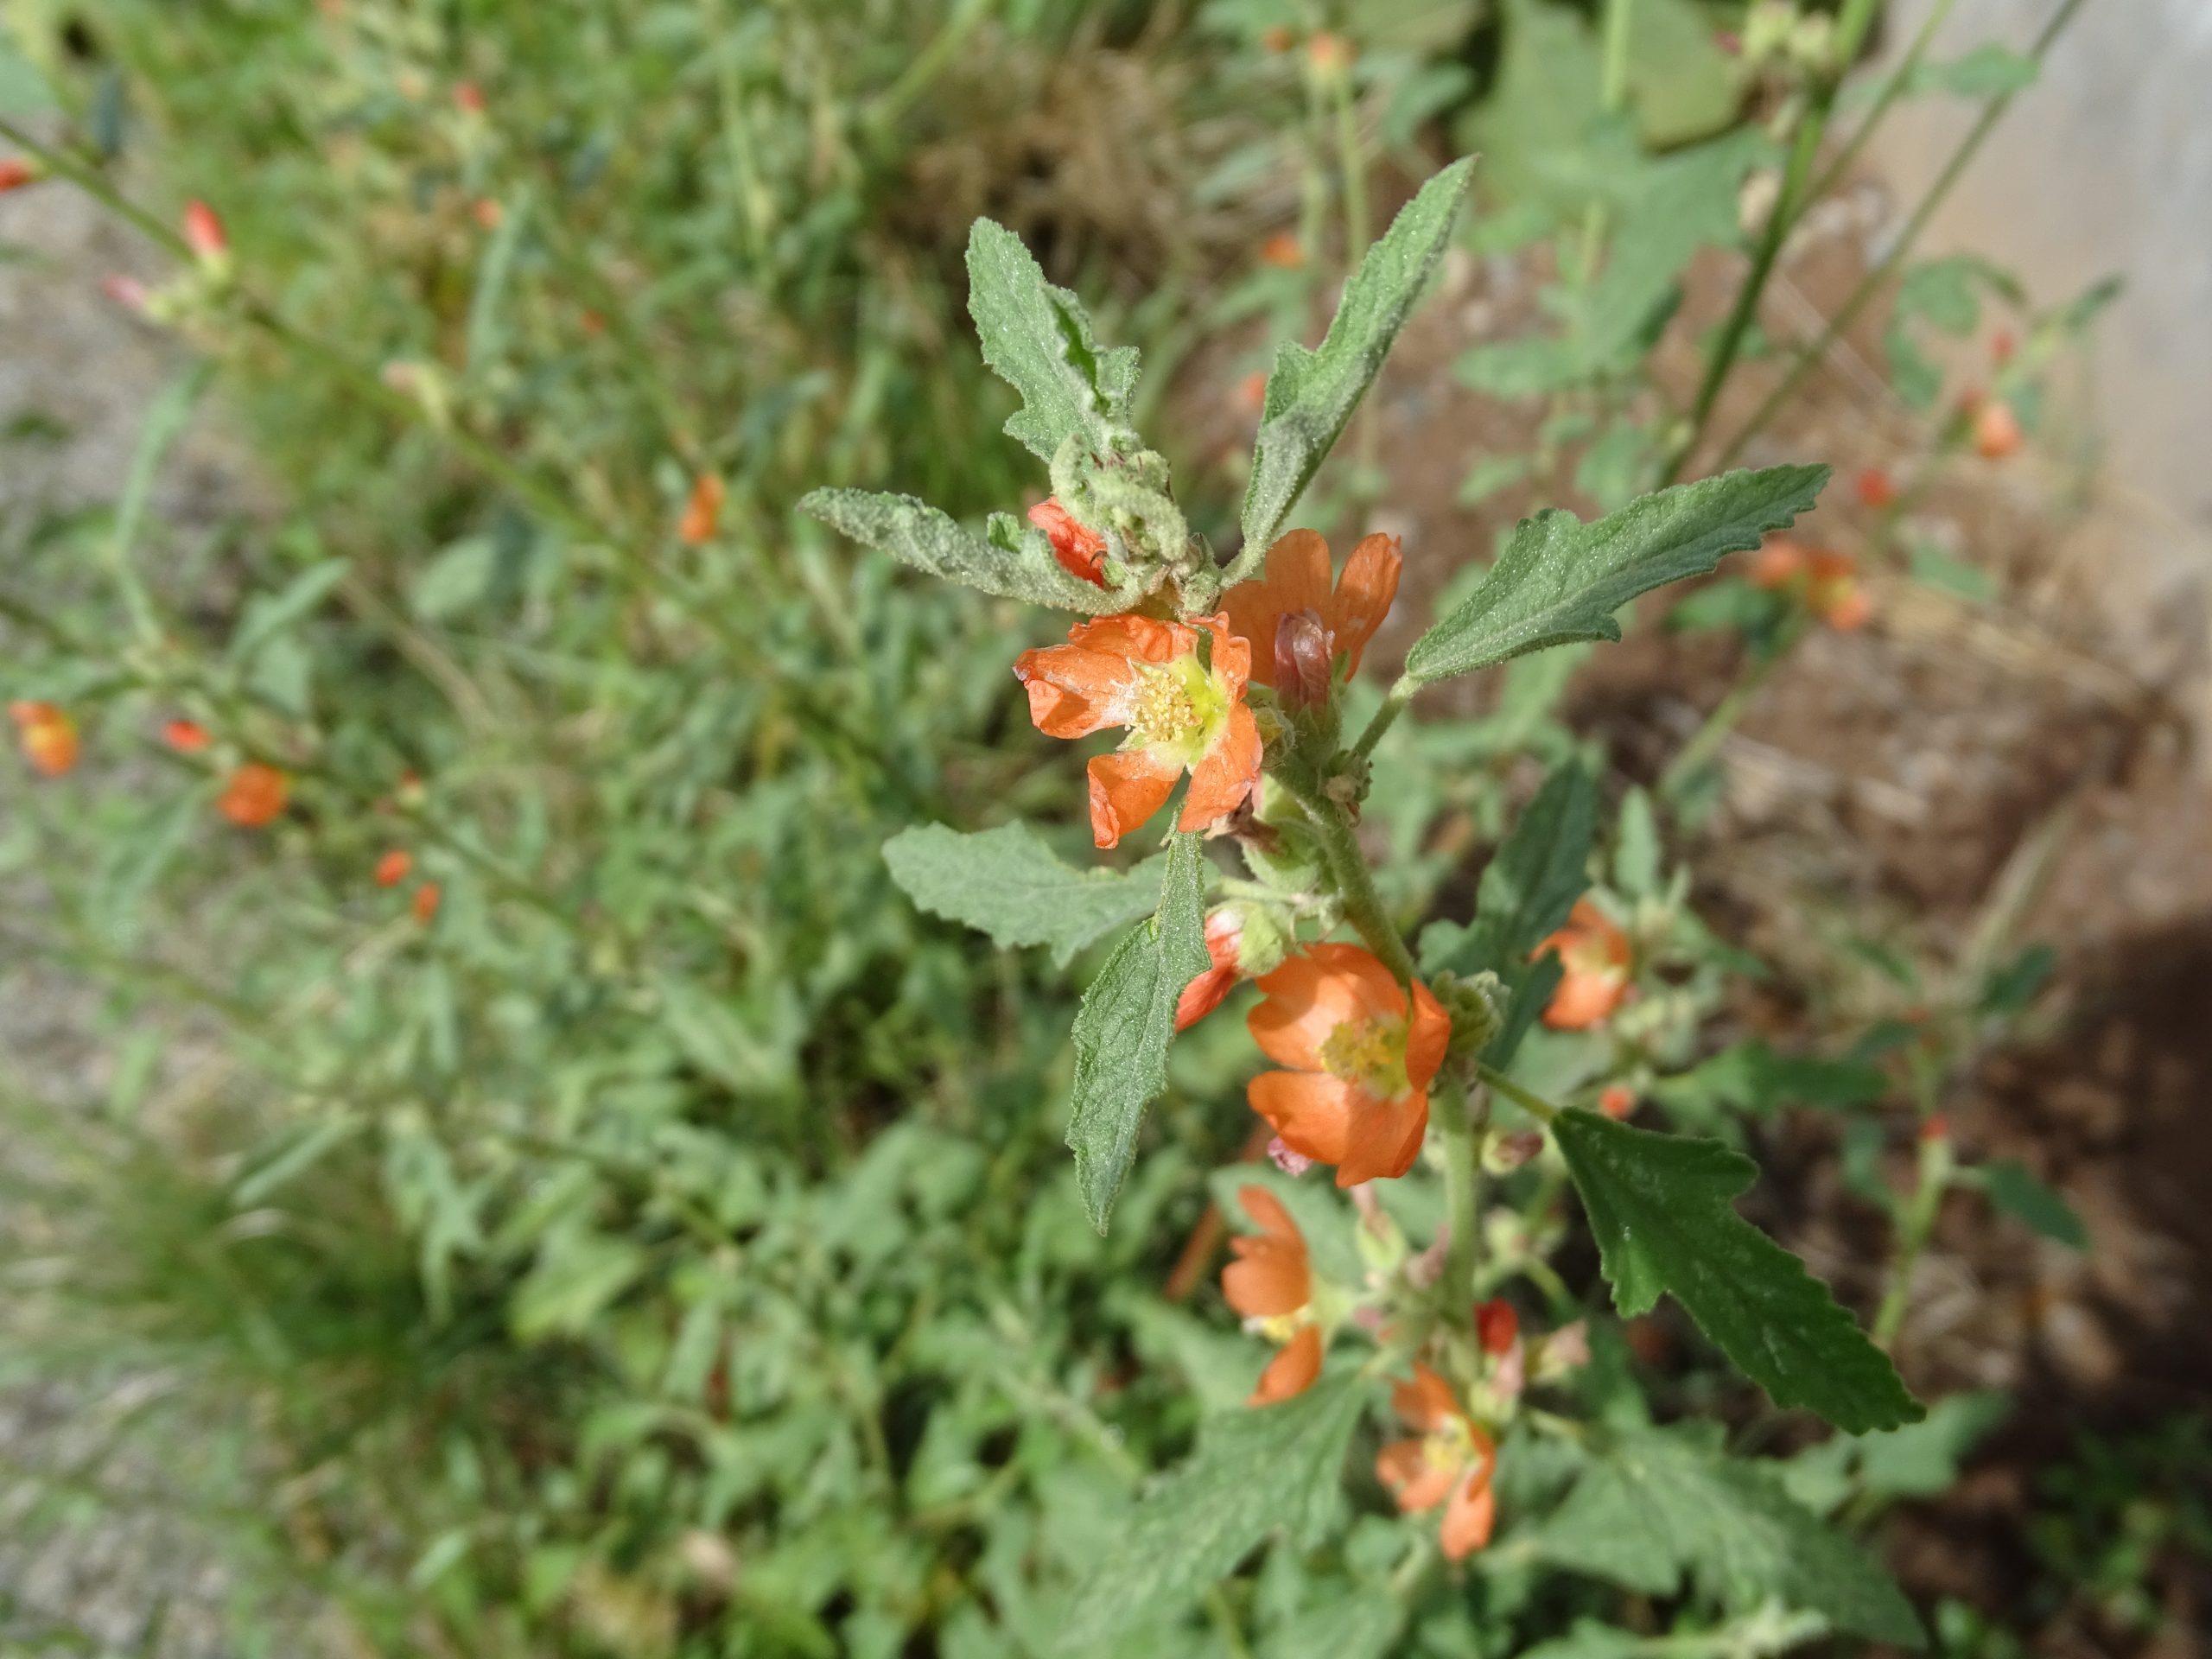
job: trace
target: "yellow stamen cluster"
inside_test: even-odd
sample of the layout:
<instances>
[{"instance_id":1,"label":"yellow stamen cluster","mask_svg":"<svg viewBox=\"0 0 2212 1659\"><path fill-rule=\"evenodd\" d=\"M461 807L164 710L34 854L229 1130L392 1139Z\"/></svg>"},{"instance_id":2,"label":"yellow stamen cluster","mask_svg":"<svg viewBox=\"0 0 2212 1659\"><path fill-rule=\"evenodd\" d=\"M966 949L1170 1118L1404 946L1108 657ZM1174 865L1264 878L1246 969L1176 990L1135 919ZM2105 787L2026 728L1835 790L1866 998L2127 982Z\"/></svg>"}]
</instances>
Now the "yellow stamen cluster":
<instances>
[{"instance_id":1,"label":"yellow stamen cluster","mask_svg":"<svg viewBox=\"0 0 2212 1659\"><path fill-rule=\"evenodd\" d=\"M1409 1087L1405 1064L1408 1031L1403 1020L1349 1020L1339 1024L1320 1045L1319 1056L1325 1067L1332 1075L1359 1085L1382 1098L1393 1098Z\"/></svg>"},{"instance_id":2,"label":"yellow stamen cluster","mask_svg":"<svg viewBox=\"0 0 2212 1659\"><path fill-rule=\"evenodd\" d=\"M1187 740L1202 724L1189 674L1179 671L1178 665L1148 666L1141 669L1129 727L1137 741L1147 745L1179 742Z\"/></svg>"}]
</instances>

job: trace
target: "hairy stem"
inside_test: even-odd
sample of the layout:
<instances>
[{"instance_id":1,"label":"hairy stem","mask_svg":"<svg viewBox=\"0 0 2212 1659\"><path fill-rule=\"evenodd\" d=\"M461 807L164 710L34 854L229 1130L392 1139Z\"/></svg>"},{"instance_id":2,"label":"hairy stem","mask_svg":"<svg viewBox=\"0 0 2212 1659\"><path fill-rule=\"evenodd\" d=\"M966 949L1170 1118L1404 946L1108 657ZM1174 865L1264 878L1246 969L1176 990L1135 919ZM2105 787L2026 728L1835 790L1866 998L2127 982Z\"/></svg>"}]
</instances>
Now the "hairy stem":
<instances>
[{"instance_id":1,"label":"hairy stem","mask_svg":"<svg viewBox=\"0 0 2212 1659\"><path fill-rule=\"evenodd\" d=\"M1325 860L1343 903L1344 915L1370 949L1404 983L1410 985L1418 976L1417 967L1396 925L1390 918L1369 870L1345 809L1336 801L1284 780L1315 825Z\"/></svg>"},{"instance_id":2,"label":"hairy stem","mask_svg":"<svg viewBox=\"0 0 2212 1659\"><path fill-rule=\"evenodd\" d=\"M1455 1082L1439 1091L1435 1116L1444 1147L1448 1241L1441 1281L1446 1310L1462 1310L1473 1301L1475 1281L1480 1262L1479 1205L1479 1141L1488 1118L1488 1094L1478 1087L1470 1096Z\"/></svg>"},{"instance_id":3,"label":"hairy stem","mask_svg":"<svg viewBox=\"0 0 2212 1659\"><path fill-rule=\"evenodd\" d=\"M1900 1328L1908 1306L1912 1278L1918 1262L1927 1248L1955 1167L1948 1135L1923 1135L1919 1145L1916 1185L1903 1221L1897 1258L1891 1268L1889 1285L1872 1325L1872 1341L1886 1349L1891 1344Z\"/></svg>"},{"instance_id":4,"label":"hairy stem","mask_svg":"<svg viewBox=\"0 0 2212 1659\"><path fill-rule=\"evenodd\" d=\"M1370 758L1377 744L1421 688L1421 682L1408 675L1401 677L1392 687L1382 706L1372 717L1356 741L1351 752L1363 760Z\"/></svg>"},{"instance_id":5,"label":"hairy stem","mask_svg":"<svg viewBox=\"0 0 2212 1659\"><path fill-rule=\"evenodd\" d=\"M1562 1109L1516 1083L1488 1064L1478 1064L1477 1074L1481 1082L1549 1126Z\"/></svg>"}]
</instances>

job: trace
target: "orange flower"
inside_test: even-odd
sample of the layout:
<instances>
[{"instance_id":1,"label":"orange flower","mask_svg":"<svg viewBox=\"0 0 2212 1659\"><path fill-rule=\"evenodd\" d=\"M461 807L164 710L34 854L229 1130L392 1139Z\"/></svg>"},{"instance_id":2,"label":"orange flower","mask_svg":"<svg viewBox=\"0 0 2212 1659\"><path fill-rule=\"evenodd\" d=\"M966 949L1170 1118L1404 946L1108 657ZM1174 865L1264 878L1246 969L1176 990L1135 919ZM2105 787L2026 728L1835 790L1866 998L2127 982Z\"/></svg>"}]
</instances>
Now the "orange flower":
<instances>
[{"instance_id":1,"label":"orange flower","mask_svg":"<svg viewBox=\"0 0 2212 1659\"><path fill-rule=\"evenodd\" d=\"M1791 589L1814 614L1840 632L1850 632L1863 625L1871 613L1871 603L1857 580L1856 562L1850 555L1806 547L1787 537L1776 537L1761 549L1751 568L1751 579L1755 585L1770 590Z\"/></svg>"},{"instance_id":2,"label":"orange flower","mask_svg":"<svg viewBox=\"0 0 2212 1659\"><path fill-rule=\"evenodd\" d=\"M413 866L412 854L403 849L393 849L382 855L375 866L374 879L378 886L389 888L397 885L406 878Z\"/></svg>"},{"instance_id":3,"label":"orange flower","mask_svg":"<svg viewBox=\"0 0 2212 1659\"><path fill-rule=\"evenodd\" d=\"M1248 1100L1294 1153L1336 1166L1338 1186L1403 1175L1419 1154L1428 1122L1427 1090L1446 1053L1450 1020L1427 988L1415 981L1408 994L1377 958L1357 946L1324 943L1291 957L1257 981L1267 999L1249 1015L1248 1025L1262 1052L1286 1070L1262 1072L1249 1085Z\"/></svg>"},{"instance_id":4,"label":"orange flower","mask_svg":"<svg viewBox=\"0 0 2212 1659\"><path fill-rule=\"evenodd\" d=\"M1891 505L1897 497L1894 480L1886 471L1878 467L1869 467L1859 472L1856 481L1857 493L1863 505L1879 511Z\"/></svg>"},{"instance_id":5,"label":"orange flower","mask_svg":"<svg viewBox=\"0 0 2212 1659\"><path fill-rule=\"evenodd\" d=\"M1475 1308L1475 1325L1478 1344L1485 1353L1494 1357L1502 1356L1510 1350L1519 1335L1518 1311L1509 1302L1499 1297L1479 1302Z\"/></svg>"},{"instance_id":6,"label":"orange flower","mask_svg":"<svg viewBox=\"0 0 2212 1659\"><path fill-rule=\"evenodd\" d=\"M1629 989L1630 949L1627 937L1586 898L1575 903L1567 925L1545 938L1532 954L1532 961L1552 950L1558 951L1565 972L1542 1017L1546 1025L1557 1030L1585 1029L1604 1022L1623 1001Z\"/></svg>"},{"instance_id":7,"label":"orange flower","mask_svg":"<svg viewBox=\"0 0 2212 1659\"><path fill-rule=\"evenodd\" d=\"M1392 1402L1399 1414L1420 1436L1386 1444L1377 1456L1376 1474L1406 1514L1446 1505L1440 1539L1446 1559L1457 1561L1488 1543L1495 1523L1495 1502L1491 1485L1496 1461L1495 1442L1462 1408L1447 1382L1429 1367L1415 1363L1414 1382L1396 1387Z\"/></svg>"},{"instance_id":8,"label":"orange flower","mask_svg":"<svg viewBox=\"0 0 2212 1659\"><path fill-rule=\"evenodd\" d=\"M260 828L272 822L283 812L289 798L289 781L286 774L276 768L255 761L241 765L232 775L217 803L219 812L233 823L244 828Z\"/></svg>"},{"instance_id":9,"label":"orange flower","mask_svg":"<svg viewBox=\"0 0 2212 1659\"><path fill-rule=\"evenodd\" d=\"M188 203L182 218L182 235L194 257L203 264L216 264L224 259L228 251L227 235L220 218L207 203L195 198Z\"/></svg>"},{"instance_id":10,"label":"orange flower","mask_svg":"<svg viewBox=\"0 0 2212 1659\"><path fill-rule=\"evenodd\" d=\"M1255 416L1263 412L1269 375L1267 370L1253 370L1238 381L1236 401L1247 412Z\"/></svg>"},{"instance_id":11,"label":"orange flower","mask_svg":"<svg viewBox=\"0 0 2212 1659\"><path fill-rule=\"evenodd\" d=\"M212 738L205 728L192 720L179 718L167 721L162 729L163 741L178 753L191 754L203 753L211 746Z\"/></svg>"},{"instance_id":12,"label":"orange flower","mask_svg":"<svg viewBox=\"0 0 2212 1659\"><path fill-rule=\"evenodd\" d=\"M1324 1345L1322 1333L1311 1312L1312 1279L1309 1257L1303 1236L1277 1198L1262 1185L1247 1185L1239 1189L1239 1204L1262 1230L1259 1235L1233 1236L1230 1247L1236 1259L1224 1270L1222 1281L1225 1300L1252 1329L1284 1345L1262 1374L1249 1404L1262 1406L1294 1397L1312 1384L1321 1370Z\"/></svg>"},{"instance_id":13,"label":"orange flower","mask_svg":"<svg viewBox=\"0 0 2212 1659\"><path fill-rule=\"evenodd\" d=\"M1624 1120L1630 1115L1636 1104L1636 1095L1627 1086L1617 1084L1606 1086L1600 1093L1598 1103L1600 1114L1615 1120Z\"/></svg>"},{"instance_id":14,"label":"orange flower","mask_svg":"<svg viewBox=\"0 0 2212 1659\"><path fill-rule=\"evenodd\" d=\"M412 898L411 911L417 922L425 926L430 925L437 912L442 894L438 883L427 881L417 887Z\"/></svg>"},{"instance_id":15,"label":"orange flower","mask_svg":"<svg viewBox=\"0 0 2212 1659\"><path fill-rule=\"evenodd\" d=\"M1211 966L1192 979L1181 993L1176 1013L1176 1031L1182 1031L1212 1012L1229 995L1239 979L1238 955L1243 930L1242 912L1227 906L1213 910L1205 919L1205 936Z\"/></svg>"},{"instance_id":16,"label":"orange flower","mask_svg":"<svg viewBox=\"0 0 2212 1659\"><path fill-rule=\"evenodd\" d=\"M0 159L0 194L20 188L36 181L41 175L29 164L19 158Z\"/></svg>"},{"instance_id":17,"label":"orange flower","mask_svg":"<svg viewBox=\"0 0 2212 1659\"><path fill-rule=\"evenodd\" d=\"M73 768L79 752L79 740L73 721L52 702L17 701L8 704L9 714L17 726L20 746L29 765L42 776L57 779Z\"/></svg>"},{"instance_id":18,"label":"orange flower","mask_svg":"<svg viewBox=\"0 0 2212 1659\"><path fill-rule=\"evenodd\" d=\"M1271 234L1262 242L1259 257L1263 264L1281 269L1298 269L1305 264L1305 254L1301 242L1295 233L1285 231Z\"/></svg>"},{"instance_id":19,"label":"orange flower","mask_svg":"<svg viewBox=\"0 0 2212 1659\"><path fill-rule=\"evenodd\" d=\"M1260 773L1262 744L1253 713L1243 698L1251 665L1249 646L1230 632L1224 616L1205 618L1196 626L1122 614L1075 625L1068 645L1026 652L1014 669L1027 690L1033 723L1048 735L1074 740L1109 728L1126 727L1130 734L1119 750L1089 761L1090 811L1096 844L1107 849L1158 812L1186 769L1193 774L1177 825L1185 831L1201 830L1243 804ZM1211 639L1211 666L1201 666L1198 652L1200 629Z\"/></svg>"},{"instance_id":20,"label":"orange flower","mask_svg":"<svg viewBox=\"0 0 2212 1659\"><path fill-rule=\"evenodd\" d=\"M1058 562L1071 575L1104 588L1108 585L1103 572L1103 558L1108 548L1105 537L1076 520L1053 496L1027 511L1030 523L1046 535Z\"/></svg>"},{"instance_id":21,"label":"orange flower","mask_svg":"<svg viewBox=\"0 0 2212 1659\"><path fill-rule=\"evenodd\" d=\"M2002 460L2017 453L2023 445L2024 435L2017 416L2008 403L1999 398L1981 399L1974 410L1974 437L1976 452L1985 459Z\"/></svg>"},{"instance_id":22,"label":"orange flower","mask_svg":"<svg viewBox=\"0 0 2212 1659\"><path fill-rule=\"evenodd\" d=\"M726 486L717 474L703 472L696 479L678 527L679 538L687 546L700 546L713 538L726 496Z\"/></svg>"},{"instance_id":23,"label":"orange flower","mask_svg":"<svg viewBox=\"0 0 2212 1659\"><path fill-rule=\"evenodd\" d=\"M1308 614L1317 620L1325 633L1329 652L1345 655L1348 673L1357 673L1364 648L1389 612L1397 589L1403 563L1397 538L1376 533L1361 539L1332 588L1332 559L1325 539L1314 531L1297 529L1279 538L1268 551L1263 578L1231 587L1222 601L1231 631L1251 644L1255 677L1280 691L1275 644L1283 618Z\"/></svg>"}]
</instances>

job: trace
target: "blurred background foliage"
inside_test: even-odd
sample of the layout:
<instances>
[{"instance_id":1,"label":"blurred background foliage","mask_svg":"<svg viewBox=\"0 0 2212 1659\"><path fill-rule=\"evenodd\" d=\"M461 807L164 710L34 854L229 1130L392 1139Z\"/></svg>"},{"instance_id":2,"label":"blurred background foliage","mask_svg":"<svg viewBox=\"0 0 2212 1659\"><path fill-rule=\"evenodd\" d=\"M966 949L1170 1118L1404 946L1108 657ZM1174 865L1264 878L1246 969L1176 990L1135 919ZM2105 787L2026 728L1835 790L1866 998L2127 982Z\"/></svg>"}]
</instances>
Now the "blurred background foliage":
<instances>
[{"instance_id":1,"label":"blurred background foliage","mask_svg":"<svg viewBox=\"0 0 2212 1659\"><path fill-rule=\"evenodd\" d=\"M791 512L817 485L899 488L969 515L1041 494L969 334L959 254L977 213L1009 224L1147 366L1141 419L1176 461L1195 523L1226 546L1242 480L1177 393L1259 365L1250 320L1306 334L1344 264L1344 227L1399 200L1455 141L1485 150L1473 257L1581 227L1595 193L1620 238L1605 282L1560 284L1550 331L1461 365L1469 384L1559 399L1529 461L1469 453L1471 493L1575 458L1584 502L1611 506L1658 446L1639 365L1698 247L1735 242L1737 188L1767 153L1758 92L1713 38L1731 8L1638 0L1628 115L1606 92L1592 16L1562 3L1082 4L1074 0L696 0L685 3L16 0L11 35L71 125L162 219L192 195L220 207L248 288L280 329L218 304L183 325L205 359L156 404L116 507L7 519L7 692L67 702L86 728L86 776L50 789L9 779L7 975L86 988L103 1053L90 1067L13 1053L4 1079L7 1376L74 1381L89 1427L23 1475L14 1525L33 1533L157 1496L215 1548L239 1652L988 1656L1046 1652L1071 1588L1146 1475L1183 1454L1199 1414L1240 1400L1262 1359L1201 1285L1193 1308L1160 1294L1209 1201L1205 1175L1245 1142L1234 1020L1195 1033L1109 1239L1085 1225L1060 1145L1071 995L1089 969L1000 957L898 895L876 849L915 822L1053 823L1079 848L1077 764L1028 729L1006 674L1039 623L1019 607L897 575ZM1454 882L1502 823L1516 756L1570 752L1552 662L1516 669L1485 721L1406 726L1382 754L1376 805L1409 909ZM1389 1554L1363 1529L1306 1567L1281 1551L1177 1639L1191 1651L1357 1651L1336 1610ZM1504 1561L1436 1610L1404 1652L1511 1652L1621 1599ZM174 523L146 505L172 442L208 423L242 436L268 486L253 510ZM219 827L209 808L226 765L254 756L294 775L293 808L259 836ZM1381 497L1391 457L1367 440L1320 513ZM728 486L714 534L678 533L696 477ZM1340 98L1312 44L1324 23L1353 54ZM158 741L175 717L219 734L205 758ZM395 891L370 874L391 848L415 860ZM162 1590L147 1587L145 1651L162 1651Z\"/></svg>"}]
</instances>

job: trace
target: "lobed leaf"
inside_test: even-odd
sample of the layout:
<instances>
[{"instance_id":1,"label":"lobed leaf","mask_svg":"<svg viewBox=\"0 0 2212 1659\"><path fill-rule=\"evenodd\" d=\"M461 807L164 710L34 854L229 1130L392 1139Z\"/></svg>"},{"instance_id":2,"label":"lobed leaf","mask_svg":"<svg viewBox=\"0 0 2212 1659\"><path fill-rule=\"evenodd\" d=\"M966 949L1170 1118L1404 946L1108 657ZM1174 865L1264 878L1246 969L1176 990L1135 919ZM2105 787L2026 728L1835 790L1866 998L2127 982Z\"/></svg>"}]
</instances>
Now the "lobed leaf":
<instances>
[{"instance_id":1,"label":"lobed leaf","mask_svg":"<svg viewBox=\"0 0 2212 1659\"><path fill-rule=\"evenodd\" d=\"M1165 859L1154 858L1124 872L1077 868L1061 861L1027 826L1017 823L973 834L962 834L940 824L911 827L884 842L883 854L895 883L925 912L976 928L1005 946L1047 945L1058 967L1065 968L1076 953L1114 928L1153 913L1160 903Z\"/></svg>"},{"instance_id":2,"label":"lobed leaf","mask_svg":"<svg viewBox=\"0 0 2212 1659\"><path fill-rule=\"evenodd\" d=\"M1330 451L1381 366L1447 243L1474 162L1468 156L1433 177L1366 254L1345 287L1338 308L1318 351L1287 340L1281 346L1268 382L1242 518L1246 558L1256 559L1281 531L1289 512Z\"/></svg>"},{"instance_id":3,"label":"lobed leaf","mask_svg":"<svg viewBox=\"0 0 2212 1659\"><path fill-rule=\"evenodd\" d=\"M1840 1427L1857 1433L1917 1421L1924 1414L1885 1356L1802 1262L1734 1212L1731 1201L1750 1185L1757 1172L1751 1160L1715 1141L1643 1131L1582 1109L1560 1112L1552 1127L1583 1202L1619 1313L1629 1317L1649 1311L1662 1290L1672 1293L1711 1339L1781 1407L1804 1406Z\"/></svg>"},{"instance_id":4,"label":"lobed leaf","mask_svg":"<svg viewBox=\"0 0 2212 1659\"><path fill-rule=\"evenodd\" d=\"M1105 1233L1114 1201L1134 1160L1136 1138L1149 1103L1166 1085L1166 1051L1174 1033L1174 1014L1180 992L1211 963L1204 939L1205 862L1196 834L1173 834L1165 861L1158 912L1127 935L1084 995L1073 1027L1076 1063L1067 1144L1075 1154L1078 1183L1087 1215L1099 1232Z\"/></svg>"},{"instance_id":5,"label":"lobed leaf","mask_svg":"<svg viewBox=\"0 0 2212 1659\"><path fill-rule=\"evenodd\" d=\"M1066 609L1094 613L1112 607L1103 591L1068 574L1052 557L1047 541L1040 533L1017 534L1002 514L989 539L976 537L943 512L911 496L839 488L822 488L810 493L798 502L799 510L862 544L887 554L912 568L995 594Z\"/></svg>"},{"instance_id":6,"label":"lobed leaf","mask_svg":"<svg viewBox=\"0 0 2212 1659\"><path fill-rule=\"evenodd\" d=\"M1688 1436L1656 1430L1624 1434L1583 1473L1566 1503L1539 1529L1531 1541L1537 1554L1557 1564L1607 1579L1645 1595L1674 1596L1687 1569L1714 1596L1749 1607L1771 1599L1820 1614L1842 1630L1916 1649L1926 1641L1918 1617L1891 1579L1853 1543L1796 1501L1760 1465L1729 1458Z\"/></svg>"},{"instance_id":7,"label":"lobed leaf","mask_svg":"<svg viewBox=\"0 0 2212 1659\"><path fill-rule=\"evenodd\" d=\"M1049 464L1071 436L1096 456L1112 453L1129 436L1122 422L1139 374L1136 348L1099 349L1087 315L1075 294L1051 284L1017 234L985 218L972 226L966 257L970 285L969 304L987 364L1020 395L1024 407L1007 421L1004 429Z\"/></svg>"},{"instance_id":8,"label":"lobed leaf","mask_svg":"<svg viewBox=\"0 0 2212 1659\"><path fill-rule=\"evenodd\" d=\"M1563 509L1544 512L1519 524L1505 552L1470 595L1418 640L1408 658L1407 674L1424 683L1491 665L1531 651L1573 640L1620 639L1613 613L1636 595L1668 582L1713 570L1723 554L1757 547L1765 532L1784 527L1812 508L1830 473L1826 466L1787 466L1727 474L1661 491L1587 525Z\"/></svg>"},{"instance_id":9,"label":"lobed leaf","mask_svg":"<svg viewBox=\"0 0 2212 1659\"><path fill-rule=\"evenodd\" d=\"M1068 1650L1096 1644L1135 1625L1185 1607L1235 1567L1252 1549L1280 1528L1299 1544L1318 1543L1338 1512L1342 1464L1364 1395L1360 1379L1349 1374L1323 1379L1294 1400L1211 1419L1192 1458L1137 1507L1073 1603L1063 1639Z\"/></svg>"}]
</instances>

